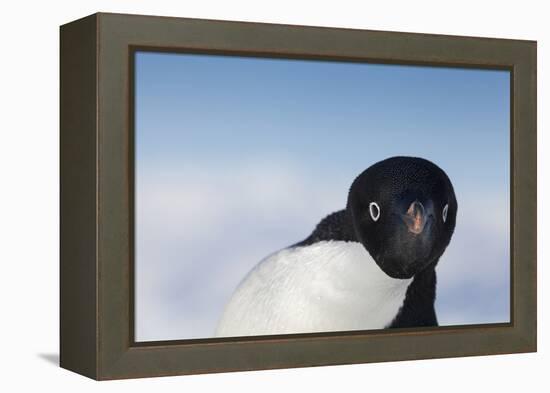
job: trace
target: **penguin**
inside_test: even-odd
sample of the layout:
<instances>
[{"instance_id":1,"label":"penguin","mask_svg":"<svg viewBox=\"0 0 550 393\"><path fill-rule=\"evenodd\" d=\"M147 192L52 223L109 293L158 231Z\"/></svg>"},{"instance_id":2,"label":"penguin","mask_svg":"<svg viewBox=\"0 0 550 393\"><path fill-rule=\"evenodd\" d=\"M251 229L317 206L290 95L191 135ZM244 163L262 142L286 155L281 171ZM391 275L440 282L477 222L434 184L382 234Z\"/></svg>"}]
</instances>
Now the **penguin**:
<instances>
[{"instance_id":1,"label":"penguin","mask_svg":"<svg viewBox=\"0 0 550 393\"><path fill-rule=\"evenodd\" d=\"M385 159L369 167L357 176L349 189L345 208L330 214L320 221L311 234L303 240L268 256L259 262L242 280L226 305L215 333L217 337L284 334L438 326L434 305L436 294L436 265L450 242L456 225L457 203L453 186L448 176L440 167L423 158L399 156Z\"/></svg>"}]
</instances>

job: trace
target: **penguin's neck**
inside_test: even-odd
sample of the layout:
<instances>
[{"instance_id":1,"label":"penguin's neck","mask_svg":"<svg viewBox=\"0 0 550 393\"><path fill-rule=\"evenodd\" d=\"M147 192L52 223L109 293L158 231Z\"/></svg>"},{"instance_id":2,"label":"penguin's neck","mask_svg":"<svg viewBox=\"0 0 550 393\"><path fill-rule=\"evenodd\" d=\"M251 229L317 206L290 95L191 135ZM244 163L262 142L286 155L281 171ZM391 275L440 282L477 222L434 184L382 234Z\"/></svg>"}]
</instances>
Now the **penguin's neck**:
<instances>
[{"instance_id":1,"label":"penguin's neck","mask_svg":"<svg viewBox=\"0 0 550 393\"><path fill-rule=\"evenodd\" d=\"M350 241L322 241L306 247L301 247L291 250L284 256L286 260L291 259L298 265L303 264L303 269L298 268L295 274L299 271L303 273L303 279L293 290L301 292L300 286L307 293L303 294L306 298L317 299L310 304L312 310L319 309L334 314L334 319L330 318L331 321L340 321L343 329L375 329L387 327L393 320L403 304L408 287L413 279L395 279L383 272L365 249L361 243ZM299 273L293 277L298 278Z\"/></svg>"},{"instance_id":2,"label":"penguin's neck","mask_svg":"<svg viewBox=\"0 0 550 393\"><path fill-rule=\"evenodd\" d=\"M407 288L413 279L396 279L389 276L381 269L361 243L353 241L348 242L340 241L322 241L303 250L296 249L296 253L311 253L318 264L328 282L335 283L335 286L361 297L369 299L379 298L377 303L383 302L385 297L384 292L392 292L397 288ZM312 265L312 269L316 269L316 265Z\"/></svg>"}]
</instances>

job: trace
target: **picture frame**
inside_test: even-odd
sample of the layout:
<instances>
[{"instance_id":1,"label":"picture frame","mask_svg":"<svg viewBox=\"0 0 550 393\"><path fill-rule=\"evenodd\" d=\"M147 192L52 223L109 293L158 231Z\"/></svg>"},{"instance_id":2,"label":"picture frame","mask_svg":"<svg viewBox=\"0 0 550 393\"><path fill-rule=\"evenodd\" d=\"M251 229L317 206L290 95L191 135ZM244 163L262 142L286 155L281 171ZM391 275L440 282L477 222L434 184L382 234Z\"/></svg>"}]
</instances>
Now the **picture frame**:
<instances>
[{"instance_id":1,"label":"picture frame","mask_svg":"<svg viewBox=\"0 0 550 393\"><path fill-rule=\"evenodd\" d=\"M532 41L255 23L100 13L60 26L60 227L60 367L99 380L390 361L530 352L536 351L537 330L536 267L536 42ZM256 57L331 60L388 64L420 65L507 70L511 71L510 188L510 249L511 296L510 323L421 328L196 339L168 341L136 342L134 334L134 118L133 108L134 82L133 54L140 49L179 53L228 54Z\"/></svg>"}]
</instances>

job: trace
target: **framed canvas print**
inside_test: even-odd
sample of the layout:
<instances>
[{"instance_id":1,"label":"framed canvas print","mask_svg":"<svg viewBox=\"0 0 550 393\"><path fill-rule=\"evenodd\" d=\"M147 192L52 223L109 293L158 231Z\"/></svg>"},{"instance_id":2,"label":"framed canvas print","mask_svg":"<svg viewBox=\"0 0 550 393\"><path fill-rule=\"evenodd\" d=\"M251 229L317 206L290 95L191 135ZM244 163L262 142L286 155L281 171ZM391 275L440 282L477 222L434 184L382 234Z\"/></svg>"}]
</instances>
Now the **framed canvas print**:
<instances>
[{"instance_id":1,"label":"framed canvas print","mask_svg":"<svg viewBox=\"0 0 550 393\"><path fill-rule=\"evenodd\" d=\"M109 379L536 351L536 42L525 41L99 13L61 26L61 366L96 379Z\"/></svg>"}]
</instances>

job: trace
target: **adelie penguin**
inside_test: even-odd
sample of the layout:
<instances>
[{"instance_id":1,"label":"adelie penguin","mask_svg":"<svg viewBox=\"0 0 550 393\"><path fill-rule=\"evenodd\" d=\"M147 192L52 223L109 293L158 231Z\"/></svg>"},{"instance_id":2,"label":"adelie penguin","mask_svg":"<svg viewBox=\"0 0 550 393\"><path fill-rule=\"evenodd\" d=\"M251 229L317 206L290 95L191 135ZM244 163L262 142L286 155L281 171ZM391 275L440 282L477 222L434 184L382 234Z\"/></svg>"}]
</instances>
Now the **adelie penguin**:
<instances>
[{"instance_id":1,"label":"adelie penguin","mask_svg":"<svg viewBox=\"0 0 550 393\"><path fill-rule=\"evenodd\" d=\"M453 187L446 173L432 162L420 158L406 157L393 157L374 164L359 175L353 182L349 191L346 208L329 215L319 223L309 237L302 241L268 256L256 265L241 282L226 306L216 332L216 336L240 336L430 326L438 325L434 305L436 290L436 276L435 267L450 241L455 227L457 203Z\"/></svg>"}]
</instances>

